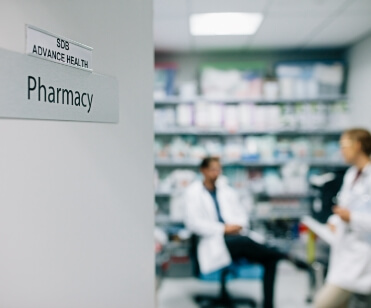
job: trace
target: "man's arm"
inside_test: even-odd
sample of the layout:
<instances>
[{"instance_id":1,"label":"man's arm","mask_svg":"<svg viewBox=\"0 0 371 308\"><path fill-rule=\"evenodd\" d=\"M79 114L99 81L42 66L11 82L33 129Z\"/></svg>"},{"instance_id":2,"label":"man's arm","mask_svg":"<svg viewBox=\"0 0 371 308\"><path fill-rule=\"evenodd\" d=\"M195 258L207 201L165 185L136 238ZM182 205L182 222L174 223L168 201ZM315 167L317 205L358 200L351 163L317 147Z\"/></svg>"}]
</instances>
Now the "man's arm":
<instances>
[{"instance_id":1,"label":"man's arm","mask_svg":"<svg viewBox=\"0 0 371 308\"><path fill-rule=\"evenodd\" d=\"M226 235L230 235L239 234L241 232L242 228L242 226L238 225L225 224L224 232Z\"/></svg>"},{"instance_id":2,"label":"man's arm","mask_svg":"<svg viewBox=\"0 0 371 308\"><path fill-rule=\"evenodd\" d=\"M201 236L213 236L218 234L223 235L225 232L225 225L220 222L211 220L205 212L204 206L199 200L198 196L195 196L188 191L185 196L186 201L185 204L185 223L187 228L194 233Z\"/></svg>"}]
</instances>

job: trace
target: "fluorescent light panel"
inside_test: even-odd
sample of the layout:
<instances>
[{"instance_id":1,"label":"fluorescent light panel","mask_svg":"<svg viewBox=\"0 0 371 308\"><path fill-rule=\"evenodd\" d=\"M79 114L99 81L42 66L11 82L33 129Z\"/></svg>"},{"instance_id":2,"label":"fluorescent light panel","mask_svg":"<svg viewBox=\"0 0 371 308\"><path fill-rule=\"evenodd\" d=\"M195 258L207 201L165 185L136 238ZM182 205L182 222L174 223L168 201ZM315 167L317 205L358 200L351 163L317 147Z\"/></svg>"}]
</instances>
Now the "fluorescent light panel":
<instances>
[{"instance_id":1,"label":"fluorescent light panel","mask_svg":"<svg viewBox=\"0 0 371 308\"><path fill-rule=\"evenodd\" d=\"M257 30L261 24L264 16L260 13L207 13L205 14L194 14L190 16L190 31L192 35L197 36L231 35L253 35Z\"/></svg>"}]
</instances>

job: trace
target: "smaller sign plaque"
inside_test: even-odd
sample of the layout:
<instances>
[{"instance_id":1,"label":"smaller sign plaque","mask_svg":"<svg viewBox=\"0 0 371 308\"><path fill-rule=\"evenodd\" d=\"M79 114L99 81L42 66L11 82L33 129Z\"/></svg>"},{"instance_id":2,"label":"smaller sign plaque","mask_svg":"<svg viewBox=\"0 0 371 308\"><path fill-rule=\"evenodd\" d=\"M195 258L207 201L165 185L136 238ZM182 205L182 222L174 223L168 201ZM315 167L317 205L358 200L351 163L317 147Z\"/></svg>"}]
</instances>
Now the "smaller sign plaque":
<instances>
[{"instance_id":1,"label":"smaller sign plaque","mask_svg":"<svg viewBox=\"0 0 371 308\"><path fill-rule=\"evenodd\" d=\"M69 39L59 36L30 25L26 25L26 53L33 56L43 59L80 69L92 71L92 54L93 48L87 46Z\"/></svg>"}]
</instances>

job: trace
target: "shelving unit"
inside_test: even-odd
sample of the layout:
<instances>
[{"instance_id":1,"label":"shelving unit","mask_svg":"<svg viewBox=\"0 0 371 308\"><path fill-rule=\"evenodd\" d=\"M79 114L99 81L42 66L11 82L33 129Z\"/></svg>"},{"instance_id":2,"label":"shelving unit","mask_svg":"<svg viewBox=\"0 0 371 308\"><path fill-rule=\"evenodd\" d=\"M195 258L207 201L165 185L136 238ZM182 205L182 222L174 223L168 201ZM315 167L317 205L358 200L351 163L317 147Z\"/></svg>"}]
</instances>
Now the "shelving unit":
<instances>
[{"instance_id":1,"label":"shelving unit","mask_svg":"<svg viewBox=\"0 0 371 308\"><path fill-rule=\"evenodd\" d=\"M286 193L288 194L282 194L272 195L264 193L260 193L256 195L257 197L262 198L282 199L305 199L312 198L316 196L314 193L310 192L306 194L292 194ZM173 193L169 191L165 192L166 191L159 191L155 192L155 197L158 198L171 198L172 196L177 194L178 193Z\"/></svg>"},{"instance_id":2,"label":"shelving unit","mask_svg":"<svg viewBox=\"0 0 371 308\"><path fill-rule=\"evenodd\" d=\"M224 128L201 128L200 127L177 127L155 128L155 138L162 138L186 137L203 138L211 137L223 140L230 137L273 136L278 138L323 137L327 139L338 139L343 131L339 129L329 129L324 127L316 129L299 129L292 127L277 129L239 129L231 131ZM296 105L311 104L324 104L327 106L324 110L326 117L328 117L331 104L347 101L347 97L342 95L340 96L322 97L305 99L280 99L276 100L252 99L240 99L220 100L210 99L203 97L196 97L191 100L185 100L178 97L169 97L159 100L155 100L155 108L170 107L176 108L183 104L194 105L198 102L207 102L225 105L236 104L251 104L263 106L275 105L293 107ZM251 218L257 220L274 220L278 219L289 220L298 220L302 215L309 214L310 210L309 205L311 201L315 196L310 191L307 193L287 193L272 195L265 193L254 194L254 200L282 200L282 206L266 215L252 213ZM293 159L301 163L307 164L309 168L322 168L342 169L347 168L347 164L340 160L321 158L290 158L286 159L272 159L268 160L260 159L222 159L222 164L223 168L234 167L245 169L251 168L256 169L275 168L279 168L292 161ZM155 158L155 167L159 170L165 170L188 169L197 171L200 163L200 159L183 158L185 159ZM162 202L169 202L172 196L176 196L179 192L163 191L158 191L155 195L156 200ZM290 208L292 201L298 200L296 206ZM162 221L164 221L164 215L162 214Z\"/></svg>"}]
</instances>

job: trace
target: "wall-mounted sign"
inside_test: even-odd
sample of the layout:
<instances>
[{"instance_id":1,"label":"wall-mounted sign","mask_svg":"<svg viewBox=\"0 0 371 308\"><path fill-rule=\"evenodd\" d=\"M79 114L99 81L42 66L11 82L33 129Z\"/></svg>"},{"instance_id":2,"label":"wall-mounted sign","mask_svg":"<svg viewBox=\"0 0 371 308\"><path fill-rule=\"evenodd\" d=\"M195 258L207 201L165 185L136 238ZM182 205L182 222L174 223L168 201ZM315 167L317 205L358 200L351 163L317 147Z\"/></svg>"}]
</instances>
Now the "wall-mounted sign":
<instances>
[{"instance_id":1,"label":"wall-mounted sign","mask_svg":"<svg viewBox=\"0 0 371 308\"><path fill-rule=\"evenodd\" d=\"M101 122L119 122L119 105L118 84L115 78L74 69L70 67L59 65L33 57L0 49L0 117L80 121Z\"/></svg>"},{"instance_id":2,"label":"wall-mounted sign","mask_svg":"<svg viewBox=\"0 0 371 308\"><path fill-rule=\"evenodd\" d=\"M30 55L76 68L92 71L92 54L93 48L86 46L82 44L51 33L33 26L27 25L26 28L26 53Z\"/></svg>"}]
</instances>

